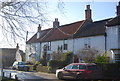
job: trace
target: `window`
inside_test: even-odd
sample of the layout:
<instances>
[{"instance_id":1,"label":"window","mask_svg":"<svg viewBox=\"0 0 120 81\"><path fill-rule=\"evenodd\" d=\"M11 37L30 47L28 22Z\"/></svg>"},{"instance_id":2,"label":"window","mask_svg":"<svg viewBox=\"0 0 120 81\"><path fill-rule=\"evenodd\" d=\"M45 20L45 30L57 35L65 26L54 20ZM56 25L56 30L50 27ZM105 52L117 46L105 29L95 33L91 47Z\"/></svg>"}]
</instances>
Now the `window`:
<instances>
[{"instance_id":1,"label":"window","mask_svg":"<svg viewBox=\"0 0 120 81\"><path fill-rule=\"evenodd\" d=\"M67 70L71 69L73 65L69 65L64 68Z\"/></svg>"},{"instance_id":2,"label":"window","mask_svg":"<svg viewBox=\"0 0 120 81\"><path fill-rule=\"evenodd\" d=\"M120 62L120 54L115 54L115 60L116 62Z\"/></svg>"},{"instance_id":3,"label":"window","mask_svg":"<svg viewBox=\"0 0 120 81\"><path fill-rule=\"evenodd\" d=\"M79 65L79 69L86 69L86 66L84 65Z\"/></svg>"},{"instance_id":4,"label":"window","mask_svg":"<svg viewBox=\"0 0 120 81\"><path fill-rule=\"evenodd\" d=\"M98 69L96 65L90 65L86 67L90 70L94 70Z\"/></svg>"},{"instance_id":5,"label":"window","mask_svg":"<svg viewBox=\"0 0 120 81\"><path fill-rule=\"evenodd\" d=\"M49 52L51 49L51 42L48 42L47 49Z\"/></svg>"},{"instance_id":6,"label":"window","mask_svg":"<svg viewBox=\"0 0 120 81\"><path fill-rule=\"evenodd\" d=\"M79 65L73 65L72 69L79 69Z\"/></svg>"},{"instance_id":7,"label":"window","mask_svg":"<svg viewBox=\"0 0 120 81\"><path fill-rule=\"evenodd\" d=\"M63 42L64 44L64 48L62 49L66 50L68 49L68 47L67 40L64 40Z\"/></svg>"}]
</instances>

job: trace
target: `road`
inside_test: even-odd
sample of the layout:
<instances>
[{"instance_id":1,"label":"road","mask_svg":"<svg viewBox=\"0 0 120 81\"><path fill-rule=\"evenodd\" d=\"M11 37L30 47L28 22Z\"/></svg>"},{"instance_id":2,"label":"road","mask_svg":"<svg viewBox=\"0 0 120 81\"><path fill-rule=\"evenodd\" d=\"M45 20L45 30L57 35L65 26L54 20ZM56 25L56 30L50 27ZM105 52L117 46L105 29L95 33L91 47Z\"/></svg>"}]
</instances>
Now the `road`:
<instances>
[{"instance_id":1,"label":"road","mask_svg":"<svg viewBox=\"0 0 120 81\"><path fill-rule=\"evenodd\" d=\"M27 72L14 70L6 69L2 70L4 71L4 76L8 77L12 76L11 77L15 79L15 76L19 77L18 78L18 80L23 81L66 81L64 80L58 80L55 76L55 74L50 73L36 72Z\"/></svg>"}]
</instances>

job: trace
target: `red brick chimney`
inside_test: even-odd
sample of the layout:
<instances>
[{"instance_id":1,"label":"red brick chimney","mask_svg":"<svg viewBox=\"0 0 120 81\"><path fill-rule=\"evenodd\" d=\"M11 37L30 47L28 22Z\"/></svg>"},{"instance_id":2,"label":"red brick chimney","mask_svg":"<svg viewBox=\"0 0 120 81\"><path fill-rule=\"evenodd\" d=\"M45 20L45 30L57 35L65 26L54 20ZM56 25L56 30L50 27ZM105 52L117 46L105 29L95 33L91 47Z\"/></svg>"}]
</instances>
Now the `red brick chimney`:
<instances>
[{"instance_id":1,"label":"red brick chimney","mask_svg":"<svg viewBox=\"0 0 120 81\"><path fill-rule=\"evenodd\" d=\"M87 5L86 7L87 9L85 11L85 16L86 20L92 21L92 17L91 19L92 15L91 12L90 5Z\"/></svg>"},{"instance_id":2,"label":"red brick chimney","mask_svg":"<svg viewBox=\"0 0 120 81\"><path fill-rule=\"evenodd\" d=\"M117 7L117 15L120 15L120 0Z\"/></svg>"}]
</instances>

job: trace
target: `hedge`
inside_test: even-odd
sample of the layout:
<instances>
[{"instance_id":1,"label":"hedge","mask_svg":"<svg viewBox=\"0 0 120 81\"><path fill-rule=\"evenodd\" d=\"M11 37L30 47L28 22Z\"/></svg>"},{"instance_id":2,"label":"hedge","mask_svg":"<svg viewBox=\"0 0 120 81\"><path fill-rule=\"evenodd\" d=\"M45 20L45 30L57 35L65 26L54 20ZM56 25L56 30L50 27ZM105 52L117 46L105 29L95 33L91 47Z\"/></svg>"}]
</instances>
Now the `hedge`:
<instances>
[{"instance_id":1,"label":"hedge","mask_svg":"<svg viewBox=\"0 0 120 81\"><path fill-rule=\"evenodd\" d=\"M120 77L120 64L118 63L98 63L100 64L96 64L102 69L103 73L103 76L108 77Z\"/></svg>"}]
</instances>

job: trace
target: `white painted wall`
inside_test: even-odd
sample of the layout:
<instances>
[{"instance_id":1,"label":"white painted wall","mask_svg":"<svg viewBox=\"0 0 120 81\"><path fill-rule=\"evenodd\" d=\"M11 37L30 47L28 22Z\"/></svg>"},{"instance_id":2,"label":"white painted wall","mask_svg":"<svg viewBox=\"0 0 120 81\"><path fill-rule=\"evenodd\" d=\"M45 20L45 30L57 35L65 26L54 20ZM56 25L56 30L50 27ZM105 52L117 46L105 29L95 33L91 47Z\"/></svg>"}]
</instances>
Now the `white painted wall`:
<instances>
[{"instance_id":1,"label":"white painted wall","mask_svg":"<svg viewBox=\"0 0 120 81\"><path fill-rule=\"evenodd\" d=\"M79 38L75 39L74 45L75 49L74 47L74 52L75 54L78 53L79 50L85 47L85 45L87 42L88 39L88 43L92 49L93 48L94 48L100 52L104 52L105 50L105 37L103 36L92 36L90 37Z\"/></svg>"},{"instance_id":2,"label":"white painted wall","mask_svg":"<svg viewBox=\"0 0 120 81\"><path fill-rule=\"evenodd\" d=\"M115 53L110 49L118 49L119 47L119 27L117 26L111 26L113 27L108 27L106 28L107 36L107 51L110 51L110 56L109 54L110 58L110 61L112 62L116 61L113 59L115 59L114 55Z\"/></svg>"},{"instance_id":3,"label":"white painted wall","mask_svg":"<svg viewBox=\"0 0 120 81\"><path fill-rule=\"evenodd\" d=\"M40 56L41 52L40 54L41 49L40 45L41 47L40 43L34 43L30 44L27 44L26 47L26 61L31 61L31 58L28 56L33 53L36 54L36 58L34 59L39 60L40 58Z\"/></svg>"},{"instance_id":4,"label":"white painted wall","mask_svg":"<svg viewBox=\"0 0 120 81\"><path fill-rule=\"evenodd\" d=\"M77 54L79 50L85 47L84 45L86 44L86 41L89 45L90 43L91 48L95 48L97 50L102 53L105 51L105 37L103 36L93 36L91 37L77 38L73 40L74 39L70 39L66 40L68 45L68 50L63 50L63 52L72 51L75 53L73 54ZM52 41L51 44L51 51L47 51L47 54L51 54L55 51L57 51L58 47L59 46L63 46L64 43L62 42L65 40L59 40L57 41ZM49 43L47 42L45 42L41 44L42 46L42 48L44 47L43 46ZM44 49L42 49L41 53L41 56L43 51L43 50Z\"/></svg>"},{"instance_id":5,"label":"white painted wall","mask_svg":"<svg viewBox=\"0 0 120 81\"><path fill-rule=\"evenodd\" d=\"M118 48L118 26L113 26L115 27L111 26L113 27L108 27L106 28L107 36L107 49L109 52L110 49L114 49Z\"/></svg>"}]
</instances>

